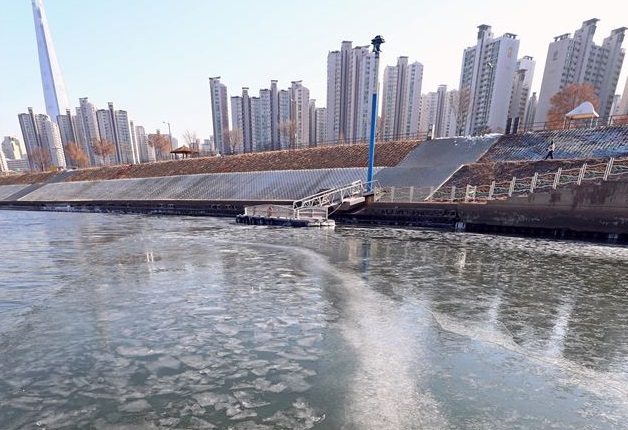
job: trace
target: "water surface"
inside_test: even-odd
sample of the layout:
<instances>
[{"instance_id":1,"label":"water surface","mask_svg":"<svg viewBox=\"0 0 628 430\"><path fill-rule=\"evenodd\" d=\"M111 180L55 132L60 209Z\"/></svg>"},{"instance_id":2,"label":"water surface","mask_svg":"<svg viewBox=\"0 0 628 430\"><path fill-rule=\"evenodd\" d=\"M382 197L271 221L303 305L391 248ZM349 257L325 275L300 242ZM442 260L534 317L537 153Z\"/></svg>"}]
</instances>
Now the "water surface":
<instances>
[{"instance_id":1,"label":"water surface","mask_svg":"<svg viewBox=\"0 0 628 430\"><path fill-rule=\"evenodd\" d=\"M0 211L0 429L62 428L124 429L129 428L338 429L408 429L623 428L628 420L628 248L592 244L398 229L339 228L335 231L240 226L227 219Z\"/></svg>"}]
</instances>

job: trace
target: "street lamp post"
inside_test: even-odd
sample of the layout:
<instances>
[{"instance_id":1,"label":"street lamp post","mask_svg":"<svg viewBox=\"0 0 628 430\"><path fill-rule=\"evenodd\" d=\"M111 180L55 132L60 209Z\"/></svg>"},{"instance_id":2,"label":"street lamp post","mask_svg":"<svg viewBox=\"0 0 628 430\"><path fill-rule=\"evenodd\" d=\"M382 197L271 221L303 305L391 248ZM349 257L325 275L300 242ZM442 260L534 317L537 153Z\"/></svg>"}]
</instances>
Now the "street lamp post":
<instances>
[{"instance_id":1,"label":"street lamp post","mask_svg":"<svg viewBox=\"0 0 628 430\"><path fill-rule=\"evenodd\" d=\"M374 82L372 90L372 106L371 115L370 134L367 177L367 192L373 192L373 173L374 169L375 147L376 126L377 120L377 102L378 82L379 56L381 51L380 46L385 42L382 36L378 35L371 42L373 46L373 51L375 55L375 65Z\"/></svg>"}]
</instances>

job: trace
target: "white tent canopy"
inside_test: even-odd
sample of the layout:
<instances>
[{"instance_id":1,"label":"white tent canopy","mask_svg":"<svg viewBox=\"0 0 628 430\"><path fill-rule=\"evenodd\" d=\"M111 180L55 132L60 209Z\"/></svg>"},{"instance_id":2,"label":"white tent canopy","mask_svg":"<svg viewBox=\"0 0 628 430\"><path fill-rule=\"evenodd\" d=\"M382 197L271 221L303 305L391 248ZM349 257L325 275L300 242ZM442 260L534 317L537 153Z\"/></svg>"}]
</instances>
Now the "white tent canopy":
<instances>
[{"instance_id":1,"label":"white tent canopy","mask_svg":"<svg viewBox=\"0 0 628 430\"><path fill-rule=\"evenodd\" d=\"M585 101L578 106L574 109L566 114L565 117L570 120L589 119L598 118L599 114L595 111L594 107L591 102Z\"/></svg>"}]
</instances>

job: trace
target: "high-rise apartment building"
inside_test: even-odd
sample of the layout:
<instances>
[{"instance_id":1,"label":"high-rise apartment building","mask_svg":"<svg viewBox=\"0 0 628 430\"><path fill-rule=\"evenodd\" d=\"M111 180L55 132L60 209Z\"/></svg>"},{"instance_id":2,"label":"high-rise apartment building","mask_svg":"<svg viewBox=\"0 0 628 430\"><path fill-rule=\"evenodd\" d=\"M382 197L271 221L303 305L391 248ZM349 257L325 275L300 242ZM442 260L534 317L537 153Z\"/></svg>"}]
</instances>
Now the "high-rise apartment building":
<instances>
[{"instance_id":1,"label":"high-rise apartment building","mask_svg":"<svg viewBox=\"0 0 628 430\"><path fill-rule=\"evenodd\" d=\"M105 160L106 164L111 164L115 163L122 164L134 164L138 162L135 156L133 148L133 141L127 112L122 110L115 110L112 103L108 103L108 109L103 109L96 112L99 134L102 139L113 144L115 149L114 153Z\"/></svg>"},{"instance_id":2,"label":"high-rise apartment building","mask_svg":"<svg viewBox=\"0 0 628 430\"><path fill-rule=\"evenodd\" d=\"M351 74L350 89L350 96L347 109L347 132L346 139L351 142L360 141L365 141L370 136L370 129L372 109L372 95L378 84L378 78L376 75L376 58L374 53L369 52L369 46L363 46L352 49L351 58L350 70Z\"/></svg>"},{"instance_id":3,"label":"high-rise apartment building","mask_svg":"<svg viewBox=\"0 0 628 430\"><path fill-rule=\"evenodd\" d=\"M446 114L447 94L447 85L439 85L436 94L436 107L434 115L434 121L433 134L435 138L442 137L446 136L447 120Z\"/></svg>"},{"instance_id":4,"label":"high-rise apartment building","mask_svg":"<svg viewBox=\"0 0 628 430\"><path fill-rule=\"evenodd\" d=\"M399 57L396 66L388 66L384 71L384 81L382 97L382 135L384 139L388 140L406 136L413 136L418 134L421 111L421 87L423 79L423 65L417 61L408 65L408 57Z\"/></svg>"},{"instance_id":5,"label":"high-rise apartment building","mask_svg":"<svg viewBox=\"0 0 628 430\"><path fill-rule=\"evenodd\" d=\"M316 142L315 140L316 145L323 144L328 141L326 133L327 133L327 125L326 123L327 119L327 115L326 108L323 107L315 109L315 128Z\"/></svg>"},{"instance_id":6,"label":"high-rise apartment building","mask_svg":"<svg viewBox=\"0 0 628 430\"><path fill-rule=\"evenodd\" d=\"M264 151L264 146L262 142L262 120L261 103L259 97L250 97L251 121L251 151L253 152Z\"/></svg>"},{"instance_id":7,"label":"high-rise apartment building","mask_svg":"<svg viewBox=\"0 0 628 430\"><path fill-rule=\"evenodd\" d=\"M594 88L600 103L598 112L601 117L608 117L610 112L625 53L621 47L626 29L625 27L612 30L611 35L604 40L601 46L594 44L593 39L599 19L591 19L584 22L581 28L575 31L572 38L569 33L557 36L549 45L535 119L537 123L547 122L551 103L551 98L564 88L572 84L588 84Z\"/></svg>"},{"instance_id":8,"label":"high-rise apartment building","mask_svg":"<svg viewBox=\"0 0 628 430\"><path fill-rule=\"evenodd\" d=\"M359 46L352 49L352 42L343 40L340 51L333 51L328 54L327 69L327 136L328 140L345 141L353 141L365 139L369 136L370 129L372 94L377 83L375 54L370 52L367 46Z\"/></svg>"},{"instance_id":9,"label":"high-rise apartment building","mask_svg":"<svg viewBox=\"0 0 628 430\"><path fill-rule=\"evenodd\" d=\"M628 115L628 78L627 78L621 98L617 108L617 115Z\"/></svg>"},{"instance_id":10,"label":"high-rise apartment building","mask_svg":"<svg viewBox=\"0 0 628 430\"><path fill-rule=\"evenodd\" d=\"M291 108L291 121L294 128L293 144L294 148L305 148L309 146L309 137L310 132L309 125L309 89L308 89L302 85L302 81L293 81L290 88Z\"/></svg>"},{"instance_id":11,"label":"high-rise apartment building","mask_svg":"<svg viewBox=\"0 0 628 430\"><path fill-rule=\"evenodd\" d=\"M495 39L489 25L479 25L476 45L465 49L463 55L460 83L460 95L464 109L461 113L461 131L469 136L491 132L503 133L505 130L512 89L512 80L516 69L519 41L513 33L507 33Z\"/></svg>"},{"instance_id":12,"label":"high-rise apartment building","mask_svg":"<svg viewBox=\"0 0 628 430\"><path fill-rule=\"evenodd\" d=\"M309 113L309 146L316 146L317 139L316 134L316 99L310 99L309 102L308 115Z\"/></svg>"},{"instance_id":13,"label":"high-rise apartment building","mask_svg":"<svg viewBox=\"0 0 628 430\"><path fill-rule=\"evenodd\" d=\"M2 172L3 173L8 171L9 170L7 162L5 156L4 152L0 150L0 172Z\"/></svg>"},{"instance_id":14,"label":"high-rise apartment building","mask_svg":"<svg viewBox=\"0 0 628 430\"><path fill-rule=\"evenodd\" d=\"M212 111L212 121L214 136L214 140L217 151L222 154L226 154L230 153L229 136L229 123L228 116L227 93L227 88L224 84L220 83L220 77L210 78L210 88Z\"/></svg>"},{"instance_id":15,"label":"high-rise apartment building","mask_svg":"<svg viewBox=\"0 0 628 430\"><path fill-rule=\"evenodd\" d=\"M109 144L115 146L115 125L113 120L111 119L109 111L105 109L100 109L96 111L96 115L99 133L100 138L102 142L100 145ZM115 164L117 161L117 155L115 149L112 154L106 156L102 155L96 150L96 162L99 165L106 165ZM94 147L94 150L99 146L98 142Z\"/></svg>"},{"instance_id":16,"label":"high-rise apartment building","mask_svg":"<svg viewBox=\"0 0 628 430\"><path fill-rule=\"evenodd\" d=\"M534 74L535 62L533 58L529 56L525 56L518 60L516 70L513 76L511 97L508 114L508 118L511 122L512 131L517 128L525 122L526 110L530 96L532 83Z\"/></svg>"},{"instance_id":17,"label":"high-rise apartment building","mask_svg":"<svg viewBox=\"0 0 628 430\"><path fill-rule=\"evenodd\" d=\"M231 106L231 121L233 133L229 136L229 140L230 149L225 153L242 153L243 151L244 128L242 107L243 107L241 96L233 96L230 98Z\"/></svg>"},{"instance_id":18,"label":"high-rise apartment building","mask_svg":"<svg viewBox=\"0 0 628 430\"><path fill-rule=\"evenodd\" d=\"M26 157L26 150L23 144L17 138L9 136L5 136L3 139L0 150L5 154L6 159L11 160L22 159Z\"/></svg>"},{"instance_id":19,"label":"high-rise apartment building","mask_svg":"<svg viewBox=\"0 0 628 430\"><path fill-rule=\"evenodd\" d=\"M32 5L36 35L41 76L47 114L52 121L57 121L57 117L70 106L58 61L56 55L42 0L32 0Z\"/></svg>"},{"instance_id":20,"label":"high-rise apartment building","mask_svg":"<svg viewBox=\"0 0 628 430\"><path fill-rule=\"evenodd\" d=\"M90 162L90 165L96 165L97 161L97 157L94 153L93 146L101 137L99 131L98 123L96 114L96 110L93 104L89 102L88 97L79 98L79 107L76 108L77 116L77 129L78 129L82 147Z\"/></svg>"},{"instance_id":21,"label":"high-rise apartment building","mask_svg":"<svg viewBox=\"0 0 628 430\"><path fill-rule=\"evenodd\" d=\"M533 129L535 119L537 104L538 102L536 92L533 92L527 103L525 112L524 123L524 129L529 130Z\"/></svg>"},{"instance_id":22,"label":"high-rise apartment building","mask_svg":"<svg viewBox=\"0 0 628 430\"><path fill-rule=\"evenodd\" d=\"M47 115L41 114L34 114L32 108L28 108L28 113L23 113L18 115L31 170L46 170L51 167L58 167L62 168L66 167L66 163L58 126Z\"/></svg>"},{"instance_id":23,"label":"high-rise apartment building","mask_svg":"<svg viewBox=\"0 0 628 430\"><path fill-rule=\"evenodd\" d=\"M421 101L421 105L419 133L435 138L456 136L457 133L458 117L460 103L458 90L453 90L447 91L447 85L439 85L437 91L428 93L423 95Z\"/></svg>"},{"instance_id":24,"label":"high-rise apartment building","mask_svg":"<svg viewBox=\"0 0 628 430\"><path fill-rule=\"evenodd\" d=\"M70 109L67 109L64 114L62 114L57 117L57 121L60 131L62 142L65 147L71 143L80 143L80 139L77 133L76 125L77 117L72 115Z\"/></svg>"},{"instance_id":25,"label":"high-rise apartment building","mask_svg":"<svg viewBox=\"0 0 628 430\"><path fill-rule=\"evenodd\" d=\"M156 155L155 150L153 146L149 145L147 135L144 126L135 126L134 133L135 131L135 139L137 144L139 155L140 162L144 163L147 162L152 162L156 161Z\"/></svg>"},{"instance_id":26,"label":"high-rise apartment building","mask_svg":"<svg viewBox=\"0 0 628 430\"><path fill-rule=\"evenodd\" d=\"M273 121L273 107L277 105L277 102L272 98L273 90L263 89L259 93L260 114L259 127L259 138L258 147L263 151L274 149L273 140L273 133L277 126Z\"/></svg>"},{"instance_id":27,"label":"high-rise apartment building","mask_svg":"<svg viewBox=\"0 0 628 430\"><path fill-rule=\"evenodd\" d=\"M128 112L124 110L117 110L113 111L113 107L110 102L110 112L113 112L113 117L115 121L116 129L116 137L117 141L116 143L119 160L118 162L124 164L135 164L139 162L136 151L134 149L134 145L132 135L133 133L128 116Z\"/></svg>"},{"instance_id":28,"label":"high-rise apartment building","mask_svg":"<svg viewBox=\"0 0 628 430\"><path fill-rule=\"evenodd\" d=\"M278 90L277 80L271 80L270 96L271 110L271 133L272 149L280 149L280 142L279 119Z\"/></svg>"},{"instance_id":29,"label":"high-rise apartment building","mask_svg":"<svg viewBox=\"0 0 628 430\"><path fill-rule=\"evenodd\" d=\"M244 87L242 90L242 96L241 100L242 106L242 128L243 148L243 152L248 153L253 151L253 133L252 129L251 106L251 102L250 97L248 93L248 88Z\"/></svg>"},{"instance_id":30,"label":"high-rise apartment building","mask_svg":"<svg viewBox=\"0 0 628 430\"><path fill-rule=\"evenodd\" d=\"M431 136L433 133L436 118L436 114L438 103L438 92L430 92L422 95L420 112L419 133Z\"/></svg>"},{"instance_id":31,"label":"high-rise apartment building","mask_svg":"<svg viewBox=\"0 0 628 430\"><path fill-rule=\"evenodd\" d=\"M408 65L408 57L403 56L398 59L396 66L387 66L384 72L384 77L382 101L382 135L385 140L389 140L406 136L413 136L418 134L420 122L421 106L421 91L423 71L423 66L418 61Z\"/></svg>"},{"instance_id":32,"label":"high-rise apartment building","mask_svg":"<svg viewBox=\"0 0 628 430\"><path fill-rule=\"evenodd\" d=\"M294 127L290 120L292 119L291 112L291 101L290 92L287 90L280 90L278 93L278 116L279 144L279 149L287 149L294 146Z\"/></svg>"}]
</instances>

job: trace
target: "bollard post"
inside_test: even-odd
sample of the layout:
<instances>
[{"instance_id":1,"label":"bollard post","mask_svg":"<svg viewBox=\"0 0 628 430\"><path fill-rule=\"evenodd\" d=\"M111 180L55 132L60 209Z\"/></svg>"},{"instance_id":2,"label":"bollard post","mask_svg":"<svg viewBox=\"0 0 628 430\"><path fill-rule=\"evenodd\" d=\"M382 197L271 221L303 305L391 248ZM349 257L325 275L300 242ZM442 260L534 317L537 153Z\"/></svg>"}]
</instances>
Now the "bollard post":
<instances>
[{"instance_id":1,"label":"bollard post","mask_svg":"<svg viewBox=\"0 0 628 430\"><path fill-rule=\"evenodd\" d=\"M607 165L604 175L603 180L606 181L612 170L614 162L614 158L612 157L611 157L608 162Z\"/></svg>"},{"instance_id":2,"label":"bollard post","mask_svg":"<svg viewBox=\"0 0 628 430\"><path fill-rule=\"evenodd\" d=\"M453 201L455 200L456 188L457 187L453 186L451 188L450 201L454 202Z\"/></svg>"},{"instance_id":3,"label":"bollard post","mask_svg":"<svg viewBox=\"0 0 628 430\"><path fill-rule=\"evenodd\" d=\"M490 185L488 196L487 200L492 200L495 188L495 181L492 181Z\"/></svg>"},{"instance_id":4,"label":"bollard post","mask_svg":"<svg viewBox=\"0 0 628 430\"><path fill-rule=\"evenodd\" d=\"M587 167L587 163L583 163L583 164L580 170L577 182L577 185L581 185L581 183L584 177Z\"/></svg>"},{"instance_id":5,"label":"bollard post","mask_svg":"<svg viewBox=\"0 0 628 430\"><path fill-rule=\"evenodd\" d=\"M554 189L556 189L559 184L561 175L562 173L562 168L559 168L556 173L552 187Z\"/></svg>"},{"instance_id":6,"label":"bollard post","mask_svg":"<svg viewBox=\"0 0 628 430\"><path fill-rule=\"evenodd\" d=\"M409 201L411 202L413 201L414 193L414 186L411 186L410 189Z\"/></svg>"},{"instance_id":7,"label":"bollard post","mask_svg":"<svg viewBox=\"0 0 628 430\"><path fill-rule=\"evenodd\" d=\"M530 189L530 193L533 193L537 183L538 179L538 172L535 172L533 177L531 181Z\"/></svg>"},{"instance_id":8,"label":"bollard post","mask_svg":"<svg viewBox=\"0 0 628 430\"><path fill-rule=\"evenodd\" d=\"M508 196L511 197L513 193L515 188L516 178L514 175L511 181L508 193Z\"/></svg>"}]
</instances>

